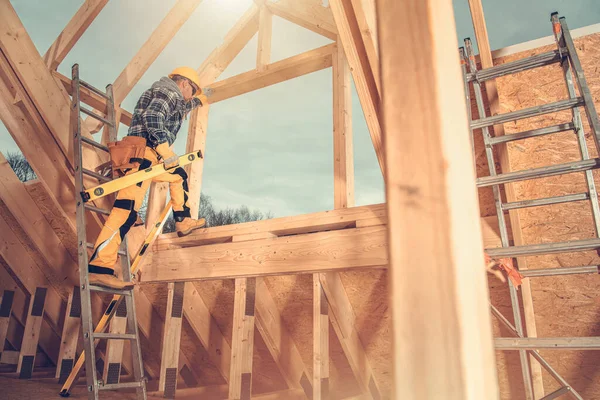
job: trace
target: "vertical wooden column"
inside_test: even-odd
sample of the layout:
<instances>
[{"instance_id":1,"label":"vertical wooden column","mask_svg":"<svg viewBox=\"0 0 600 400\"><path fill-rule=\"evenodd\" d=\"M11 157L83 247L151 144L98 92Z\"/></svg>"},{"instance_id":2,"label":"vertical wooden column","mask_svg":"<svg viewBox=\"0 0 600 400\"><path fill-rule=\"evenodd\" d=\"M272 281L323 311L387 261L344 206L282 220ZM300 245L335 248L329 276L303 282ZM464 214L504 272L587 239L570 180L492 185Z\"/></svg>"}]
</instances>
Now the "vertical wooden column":
<instances>
[{"instance_id":1,"label":"vertical wooden column","mask_svg":"<svg viewBox=\"0 0 600 400\"><path fill-rule=\"evenodd\" d=\"M0 357L2 353L4 348L4 344L6 339L10 322L13 304L15 293L15 291L6 289L3 290L0 304Z\"/></svg>"},{"instance_id":2,"label":"vertical wooden column","mask_svg":"<svg viewBox=\"0 0 600 400\"><path fill-rule=\"evenodd\" d=\"M151 182L145 217L145 228L147 234L154 227L161 213L166 205L167 198L167 194L169 190L169 184L165 182Z\"/></svg>"},{"instance_id":3,"label":"vertical wooden column","mask_svg":"<svg viewBox=\"0 0 600 400\"><path fill-rule=\"evenodd\" d=\"M252 389L252 369L253 353L255 310L256 278L240 278L235 280L235 292L231 357L229 384L229 400L250 400Z\"/></svg>"},{"instance_id":4,"label":"vertical wooden column","mask_svg":"<svg viewBox=\"0 0 600 400\"><path fill-rule=\"evenodd\" d=\"M266 66L270 63L271 49L272 27L272 14L268 7L264 4L260 8L259 21L258 43L257 54L257 71L264 71Z\"/></svg>"},{"instance_id":5,"label":"vertical wooden column","mask_svg":"<svg viewBox=\"0 0 600 400\"><path fill-rule=\"evenodd\" d=\"M61 384L65 382L73 367L76 355L81 324L81 309L80 290L78 286L73 286L73 289L69 295L63 327L61 338L61 342L57 366L56 377Z\"/></svg>"},{"instance_id":6,"label":"vertical wooden column","mask_svg":"<svg viewBox=\"0 0 600 400\"><path fill-rule=\"evenodd\" d=\"M329 326L328 303L319 276L325 274L313 274L313 400L325 400L329 399Z\"/></svg>"},{"instance_id":7,"label":"vertical wooden column","mask_svg":"<svg viewBox=\"0 0 600 400\"><path fill-rule=\"evenodd\" d=\"M481 0L469 0L469 4L479 52L482 69L494 66ZM537 337L537 333L530 279L526 279L522 281L521 290L526 331L527 337ZM544 397L544 390L542 372L542 367L534 357L529 356L534 396L535 399ZM490 115L497 115L500 111L500 107L496 80L485 81L486 92L490 110ZM509 210L510 227L515 245L524 245L519 210ZM507 145L503 143L496 146L502 174L511 172L510 157ZM507 202L517 201L515 186L511 184L505 184L504 188ZM495 125L493 128L495 136L503 136L505 132L503 125ZM517 259L519 270L527 269L527 262L526 257L521 257Z\"/></svg>"},{"instance_id":8,"label":"vertical wooden column","mask_svg":"<svg viewBox=\"0 0 600 400\"><path fill-rule=\"evenodd\" d=\"M179 355L183 313L184 291L185 282L179 282L175 283L168 283L168 300L165 318L161 363L159 383L159 391L163 392L165 398L174 398L176 390L179 367Z\"/></svg>"},{"instance_id":9,"label":"vertical wooden column","mask_svg":"<svg viewBox=\"0 0 600 400\"><path fill-rule=\"evenodd\" d=\"M186 147L186 152L190 152L196 150L201 150L203 155L205 156L207 128L208 124L209 104L207 103L192 112L189 125L187 142ZM202 179L204 160L186 165L185 170L188 175L189 197L188 201L192 218L203 217L198 215L202 185Z\"/></svg>"},{"instance_id":10,"label":"vertical wooden column","mask_svg":"<svg viewBox=\"0 0 600 400\"><path fill-rule=\"evenodd\" d=\"M121 372L121 366L123 358L123 353L125 341L121 340L108 340L107 343L103 372L103 381L108 384L112 384L119 383ZM119 305L110 323L109 333L121 334L126 333L127 323L127 314L126 303L123 299Z\"/></svg>"},{"instance_id":11,"label":"vertical wooden column","mask_svg":"<svg viewBox=\"0 0 600 400\"><path fill-rule=\"evenodd\" d=\"M451 0L377 0L377 7L381 70L383 133L385 155L390 265L390 290L393 324L394 398L411 399L496 399L498 394L484 261L473 162L470 145L466 107L457 49L457 41ZM408 34L398 34L398 23Z\"/></svg>"},{"instance_id":12,"label":"vertical wooden column","mask_svg":"<svg viewBox=\"0 0 600 400\"><path fill-rule=\"evenodd\" d=\"M43 317L47 290L45 287L37 287L33 296L30 300L30 305L25 327L17 369L20 379L27 379L31 378L35 361L35 357L37 349Z\"/></svg>"}]
</instances>

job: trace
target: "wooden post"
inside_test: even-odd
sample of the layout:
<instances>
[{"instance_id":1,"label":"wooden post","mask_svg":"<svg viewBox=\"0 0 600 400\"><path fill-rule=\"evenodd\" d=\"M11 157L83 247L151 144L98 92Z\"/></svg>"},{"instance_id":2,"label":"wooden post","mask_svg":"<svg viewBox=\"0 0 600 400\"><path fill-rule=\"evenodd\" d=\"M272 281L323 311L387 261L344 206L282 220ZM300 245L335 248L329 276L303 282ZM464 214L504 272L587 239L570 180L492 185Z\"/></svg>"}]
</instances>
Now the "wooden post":
<instances>
[{"instance_id":1,"label":"wooden post","mask_svg":"<svg viewBox=\"0 0 600 400\"><path fill-rule=\"evenodd\" d=\"M163 392L165 398L174 398L175 396L179 367L179 354L181 334L184 297L184 282L179 282L175 283L168 283L168 299L164 327L162 353L159 384L159 391Z\"/></svg>"},{"instance_id":2,"label":"wooden post","mask_svg":"<svg viewBox=\"0 0 600 400\"><path fill-rule=\"evenodd\" d=\"M69 295L64 321L56 373L56 377L61 384L65 382L73 367L75 360L81 324L81 308L80 291L78 286L73 286L73 289Z\"/></svg>"},{"instance_id":3,"label":"wooden post","mask_svg":"<svg viewBox=\"0 0 600 400\"><path fill-rule=\"evenodd\" d=\"M30 379L32 375L37 349L43 317L46 297L47 288L43 287L37 287L34 296L30 299L30 303L28 315L26 322L23 339L21 347L17 369L20 379Z\"/></svg>"},{"instance_id":4,"label":"wooden post","mask_svg":"<svg viewBox=\"0 0 600 400\"><path fill-rule=\"evenodd\" d=\"M200 150L205 156L207 130L209 110L209 105L206 104L201 107L193 111L188 130L188 137L186 147L186 152ZM188 164L185 168L188 175L189 197L188 201L192 218L202 217L199 213L200 200L202 185L202 176L205 159L198 162Z\"/></svg>"},{"instance_id":5,"label":"wooden post","mask_svg":"<svg viewBox=\"0 0 600 400\"><path fill-rule=\"evenodd\" d=\"M494 65L490 47L483 8L481 0L469 0L469 4L478 47L482 68L489 68ZM527 337L537 337L537 332L530 278L522 281L521 290L526 331ZM544 397L544 390L542 372L542 367L534 357L529 356L534 396L535 399ZM491 116L496 115L500 112L500 107L497 86L495 80L484 81ZM525 244L522 233L519 210L509 210L509 217L514 244L516 246ZM511 172L510 157L507 145L503 143L496 146L502 174ZM507 202L517 201L515 185L505 183L504 187ZM519 270L527 269L527 262L526 257L519 257L517 261ZM503 136L505 132L503 125L495 125L493 128L495 136Z\"/></svg>"},{"instance_id":6,"label":"wooden post","mask_svg":"<svg viewBox=\"0 0 600 400\"><path fill-rule=\"evenodd\" d=\"M386 166L386 185L390 263L390 290L393 324L394 387L392 397L407 399L496 399L498 395L486 280L473 163L469 140L467 116L451 0L378 0L377 5L382 87L382 111ZM398 34L398 25L401 21L403 30L407 35Z\"/></svg>"},{"instance_id":7,"label":"wooden post","mask_svg":"<svg viewBox=\"0 0 600 400\"><path fill-rule=\"evenodd\" d=\"M0 305L0 356L2 354L10 322L13 303L15 292L14 290L10 290L4 289L2 295Z\"/></svg>"},{"instance_id":8,"label":"wooden post","mask_svg":"<svg viewBox=\"0 0 600 400\"><path fill-rule=\"evenodd\" d=\"M252 389L252 368L253 354L256 283L256 278L241 278L235 280L234 318L233 323L232 346L229 382L229 400L250 400Z\"/></svg>"},{"instance_id":9,"label":"wooden post","mask_svg":"<svg viewBox=\"0 0 600 400\"><path fill-rule=\"evenodd\" d=\"M267 6L263 4L260 9L259 20L258 45L257 54L257 71L263 71L270 61L271 51L272 25L272 16L271 12Z\"/></svg>"},{"instance_id":10,"label":"wooden post","mask_svg":"<svg viewBox=\"0 0 600 400\"><path fill-rule=\"evenodd\" d=\"M103 381L108 384L114 384L119 383L121 372L121 365L123 358L123 353L125 341L121 340L108 340L107 343L106 352L104 360ZM126 301L121 301L110 323L109 333L120 334L126 333L127 321Z\"/></svg>"},{"instance_id":11,"label":"wooden post","mask_svg":"<svg viewBox=\"0 0 600 400\"><path fill-rule=\"evenodd\" d=\"M167 198L167 194L169 190L169 184L166 182L151 182L145 217L145 229L147 234L153 228L158 221L158 219L166 204Z\"/></svg>"},{"instance_id":12,"label":"wooden post","mask_svg":"<svg viewBox=\"0 0 600 400\"><path fill-rule=\"evenodd\" d=\"M325 400L329 399L329 320L327 299L322 287L319 274L313 274L313 400Z\"/></svg>"}]
</instances>

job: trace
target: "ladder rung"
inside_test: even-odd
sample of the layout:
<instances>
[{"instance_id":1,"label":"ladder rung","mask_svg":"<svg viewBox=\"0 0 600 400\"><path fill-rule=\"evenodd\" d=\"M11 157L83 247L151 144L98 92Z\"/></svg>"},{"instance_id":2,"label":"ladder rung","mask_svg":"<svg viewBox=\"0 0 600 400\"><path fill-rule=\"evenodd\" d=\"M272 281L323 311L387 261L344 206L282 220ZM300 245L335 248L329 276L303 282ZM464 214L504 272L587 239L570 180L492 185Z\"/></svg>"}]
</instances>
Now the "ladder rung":
<instances>
[{"instance_id":1,"label":"ladder rung","mask_svg":"<svg viewBox=\"0 0 600 400\"><path fill-rule=\"evenodd\" d=\"M109 152L109 148L93 140L83 136L81 136L82 141L95 147L107 152Z\"/></svg>"},{"instance_id":2,"label":"ladder rung","mask_svg":"<svg viewBox=\"0 0 600 400\"><path fill-rule=\"evenodd\" d=\"M112 289L98 286L90 285L89 284L89 289L90 291L106 293L116 295L128 296L131 295L131 289Z\"/></svg>"},{"instance_id":3,"label":"ladder rung","mask_svg":"<svg viewBox=\"0 0 600 400\"><path fill-rule=\"evenodd\" d=\"M494 79L503 76L520 72L531 69L553 64L558 62L562 59L557 49L556 50L521 59L489 68L483 69L476 72L467 74L467 78L469 82L475 80L481 82L487 80ZM566 48L562 51L566 53Z\"/></svg>"},{"instance_id":4,"label":"ladder rung","mask_svg":"<svg viewBox=\"0 0 600 400\"><path fill-rule=\"evenodd\" d=\"M107 100L109 100L107 94L101 91L85 81L84 81L80 79L79 81L80 85L88 89L101 96Z\"/></svg>"},{"instance_id":5,"label":"ladder rung","mask_svg":"<svg viewBox=\"0 0 600 400\"><path fill-rule=\"evenodd\" d=\"M525 131L513 134L499 136L491 138L489 142L492 145L531 138L565 131L574 130L575 128L574 123L567 123L563 124L560 124L548 127Z\"/></svg>"},{"instance_id":6,"label":"ladder rung","mask_svg":"<svg viewBox=\"0 0 600 400\"><path fill-rule=\"evenodd\" d=\"M100 214L106 215L110 215L110 211L96 207L90 205L86 203L84 203L84 207L89 210Z\"/></svg>"},{"instance_id":7,"label":"ladder rung","mask_svg":"<svg viewBox=\"0 0 600 400\"><path fill-rule=\"evenodd\" d=\"M113 123L109 121L102 116L101 116L94 112L84 107L80 107L80 111L110 126L113 126Z\"/></svg>"},{"instance_id":8,"label":"ladder rung","mask_svg":"<svg viewBox=\"0 0 600 400\"><path fill-rule=\"evenodd\" d=\"M471 121L471 129L477 129L485 127L514 121L564 110L584 105L585 104L583 98L578 97L576 98L563 100L556 102L528 108L516 111L479 119Z\"/></svg>"},{"instance_id":9,"label":"ladder rung","mask_svg":"<svg viewBox=\"0 0 600 400\"><path fill-rule=\"evenodd\" d=\"M508 183L523 180L533 179L569 173L578 172L594 169L600 167L600 159L594 158L595 159L585 160L555 165L514 172L479 178L476 181L478 187L485 187L495 185Z\"/></svg>"},{"instance_id":10,"label":"ladder rung","mask_svg":"<svg viewBox=\"0 0 600 400\"><path fill-rule=\"evenodd\" d=\"M111 178L103 176L93 171L83 168L82 167L82 172L85 174L95 178L99 181L104 182L108 182L112 180Z\"/></svg>"},{"instance_id":11,"label":"ladder rung","mask_svg":"<svg viewBox=\"0 0 600 400\"><path fill-rule=\"evenodd\" d=\"M137 388L142 387L143 383L141 382L124 382L126 383L109 384L105 384L97 386L99 390L115 390L133 388Z\"/></svg>"},{"instance_id":12,"label":"ladder rung","mask_svg":"<svg viewBox=\"0 0 600 400\"><path fill-rule=\"evenodd\" d=\"M486 251L491 258L500 258L537 255L558 253L582 251L593 250L600 248L600 239L596 238L588 239L574 241L538 244L532 245L514 246L499 248L486 249Z\"/></svg>"},{"instance_id":13,"label":"ladder rung","mask_svg":"<svg viewBox=\"0 0 600 400\"><path fill-rule=\"evenodd\" d=\"M122 340L137 340L136 335L134 334L129 334L109 333L93 333L93 339L101 339Z\"/></svg>"},{"instance_id":14,"label":"ladder rung","mask_svg":"<svg viewBox=\"0 0 600 400\"><path fill-rule=\"evenodd\" d=\"M596 265L592 265L590 266L562 267L553 268L537 269L526 269L518 271L525 277L533 277L556 276L566 275L583 274L596 274L600 273L600 266Z\"/></svg>"},{"instance_id":15,"label":"ladder rung","mask_svg":"<svg viewBox=\"0 0 600 400\"><path fill-rule=\"evenodd\" d=\"M544 198L514 202L506 203L502 203L502 210L508 210L517 209L531 207L542 206L570 202L588 200L589 198L588 193L581 193L579 194L575 194L560 196Z\"/></svg>"},{"instance_id":16,"label":"ladder rung","mask_svg":"<svg viewBox=\"0 0 600 400\"><path fill-rule=\"evenodd\" d=\"M119 249L118 252L119 256L120 255L126 256L127 255L125 251ZM95 244L87 242L87 247L93 249L94 247L94 245Z\"/></svg>"}]
</instances>

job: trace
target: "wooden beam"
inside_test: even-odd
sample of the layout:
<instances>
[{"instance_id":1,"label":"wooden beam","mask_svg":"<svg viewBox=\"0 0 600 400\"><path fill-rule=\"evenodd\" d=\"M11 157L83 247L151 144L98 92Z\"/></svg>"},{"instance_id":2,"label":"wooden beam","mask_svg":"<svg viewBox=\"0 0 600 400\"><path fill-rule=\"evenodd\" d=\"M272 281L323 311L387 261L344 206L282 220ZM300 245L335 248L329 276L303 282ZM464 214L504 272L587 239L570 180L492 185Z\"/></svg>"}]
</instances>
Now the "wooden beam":
<instances>
[{"instance_id":1,"label":"wooden beam","mask_svg":"<svg viewBox=\"0 0 600 400\"><path fill-rule=\"evenodd\" d=\"M469 140L467 115L457 49L457 41L451 0L377 0L377 6L382 86L382 110L386 165L386 196L388 203L390 270L389 276L393 327L393 397L412 399L470 399L497 398L498 392L488 301L489 297L485 275L473 161ZM403 29L411 35L398 35L398 21L403 21ZM414 284L426 276L428 284Z\"/></svg>"},{"instance_id":2,"label":"wooden beam","mask_svg":"<svg viewBox=\"0 0 600 400\"><path fill-rule=\"evenodd\" d=\"M251 398L252 388L252 367L254 343L254 333L256 282L256 278L241 278L235 280L235 291L233 325L231 359L229 381L229 399L234 400L245 400Z\"/></svg>"},{"instance_id":3,"label":"wooden beam","mask_svg":"<svg viewBox=\"0 0 600 400\"><path fill-rule=\"evenodd\" d=\"M310 375L296 346L291 336L283 324L282 319L272 296L263 278L256 278L256 308L255 323L269 351L272 356L289 388L296 389L301 389L307 398L311 398L312 388Z\"/></svg>"},{"instance_id":4,"label":"wooden beam","mask_svg":"<svg viewBox=\"0 0 600 400\"><path fill-rule=\"evenodd\" d=\"M178 0L176 3L140 49L114 82L113 87L115 105L119 106L150 66L196 9L202 0Z\"/></svg>"},{"instance_id":5,"label":"wooden beam","mask_svg":"<svg viewBox=\"0 0 600 400\"><path fill-rule=\"evenodd\" d=\"M371 67L356 15L352 6L351 0L331 0L330 5L338 30L340 40L353 76L357 92L371 137L380 167L384 176L384 162L381 135L381 126L379 115L380 96L377 87L375 75Z\"/></svg>"},{"instance_id":6,"label":"wooden beam","mask_svg":"<svg viewBox=\"0 0 600 400\"><path fill-rule=\"evenodd\" d=\"M186 152L200 150L205 155L208 123L209 105L206 104L201 107L194 110L190 119L186 148ZM188 175L189 197L189 205L192 218L204 217L202 215L198 215L199 211L204 161L187 164L185 168Z\"/></svg>"},{"instance_id":7,"label":"wooden beam","mask_svg":"<svg viewBox=\"0 0 600 400\"><path fill-rule=\"evenodd\" d=\"M125 341L121 340L108 340L106 344L106 350L104 359L103 380L106 384L116 384L120 382L121 370L121 364L123 360L123 357ZM127 315L126 302L122 301L119 305L114 316L111 320L109 328L109 333L122 334L126 333L127 321Z\"/></svg>"},{"instance_id":8,"label":"wooden beam","mask_svg":"<svg viewBox=\"0 0 600 400\"><path fill-rule=\"evenodd\" d=\"M82 6L78 10L47 51L44 57L44 61L50 70L56 70L60 64L101 11L108 2L108 0L86 0Z\"/></svg>"},{"instance_id":9,"label":"wooden beam","mask_svg":"<svg viewBox=\"0 0 600 400\"><path fill-rule=\"evenodd\" d=\"M192 283L186 281L185 288L185 301L183 310L185 316L196 335L200 340L202 345L206 350L211 361L221 373L225 381L229 381L231 355L231 347L223 335L215 320L211 315L209 310L206 304Z\"/></svg>"},{"instance_id":10,"label":"wooden beam","mask_svg":"<svg viewBox=\"0 0 600 400\"><path fill-rule=\"evenodd\" d=\"M325 400L329 399L330 392L329 383L329 311L328 302L320 280L320 274L314 274L313 277L313 400Z\"/></svg>"},{"instance_id":11,"label":"wooden beam","mask_svg":"<svg viewBox=\"0 0 600 400\"><path fill-rule=\"evenodd\" d=\"M286 2L280 1L278 2L266 2L267 6L273 14L328 38L332 40L336 40L337 34L337 29L330 11L324 7L311 7L306 4L298 5L298 2L288 1Z\"/></svg>"},{"instance_id":12,"label":"wooden beam","mask_svg":"<svg viewBox=\"0 0 600 400\"><path fill-rule=\"evenodd\" d=\"M10 323L13 304L15 294L15 290L4 289L2 292L2 295L0 303L0 356L4 349L5 339L6 341L9 325Z\"/></svg>"},{"instance_id":13,"label":"wooden beam","mask_svg":"<svg viewBox=\"0 0 600 400\"><path fill-rule=\"evenodd\" d=\"M257 57L257 71L264 71L266 66L270 63L271 53L272 23L272 15L267 6L263 5L260 9L259 22L258 42Z\"/></svg>"},{"instance_id":14,"label":"wooden beam","mask_svg":"<svg viewBox=\"0 0 600 400\"><path fill-rule=\"evenodd\" d=\"M70 294L68 299L63 326L56 373L56 377L60 384L64 383L73 368L76 356L79 337L79 333L81 325L81 304L79 286L74 286Z\"/></svg>"},{"instance_id":15,"label":"wooden beam","mask_svg":"<svg viewBox=\"0 0 600 400\"><path fill-rule=\"evenodd\" d=\"M219 244L154 252L148 255L141 278L141 282L165 282L213 279L239 278L243 277L318 272L371 267L384 267L388 260L386 248L385 225L366 228L355 228L286 237L281 237L244 242ZM307 252L308 247L313 251Z\"/></svg>"},{"instance_id":16,"label":"wooden beam","mask_svg":"<svg viewBox=\"0 0 600 400\"><path fill-rule=\"evenodd\" d=\"M165 398L174 398L176 393L178 372L179 357L182 323L184 299L184 282L168 283L168 296L163 335L159 390L163 392Z\"/></svg>"},{"instance_id":17,"label":"wooden beam","mask_svg":"<svg viewBox=\"0 0 600 400\"><path fill-rule=\"evenodd\" d=\"M381 92L380 83L379 60L377 46L376 20L375 15L374 0L350 0L351 5L355 15L366 54L368 59L369 65L374 77L379 94Z\"/></svg>"},{"instance_id":18,"label":"wooden beam","mask_svg":"<svg viewBox=\"0 0 600 400\"><path fill-rule=\"evenodd\" d=\"M226 35L223 43L211 53L198 69L199 76L203 86L213 83L221 74L258 31L259 17L259 7L253 2L249 8L236 23L232 29Z\"/></svg>"},{"instance_id":19,"label":"wooden beam","mask_svg":"<svg viewBox=\"0 0 600 400\"><path fill-rule=\"evenodd\" d=\"M483 8L481 0L469 0L469 4L477 42L482 68L489 68L494 65L488 37ZM521 294L523 301L523 307L526 331L527 337L537 337L537 331L532 294L531 283L530 279L524 279L521 288ZM542 368L539 362L530 355L529 357L534 398L543 398L545 393L543 383ZM484 82L490 111L490 115L496 115L501 112L496 81L490 80ZM514 245L524 245L519 210L509 210L509 218L512 229L508 230L513 234ZM501 172L506 173L511 172L510 154L506 143L498 145L497 149ZM505 184L504 188L507 202L518 201L514 184ZM523 270L528 268L526 256L517 259L518 268ZM493 128L495 136L503 136L505 132L503 125L495 125Z\"/></svg>"},{"instance_id":20,"label":"wooden beam","mask_svg":"<svg viewBox=\"0 0 600 400\"><path fill-rule=\"evenodd\" d=\"M32 376L40 333L42 324L47 291L47 287L37 287L30 302L28 316L26 321L23 339L21 346L17 368L20 379L30 379Z\"/></svg>"},{"instance_id":21,"label":"wooden beam","mask_svg":"<svg viewBox=\"0 0 600 400\"><path fill-rule=\"evenodd\" d=\"M215 83L209 86L211 93L208 99L209 103L214 103L259 89L330 67L332 62L332 55L335 45L331 44L267 65L263 71L249 71Z\"/></svg>"},{"instance_id":22,"label":"wooden beam","mask_svg":"<svg viewBox=\"0 0 600 400\"><path fill-rule=\"evenodd\" d=\"M149 233L150 231L158 221L159 218L166 205L167 199L167 194L169 190L169 184L166 182L152 182L150 186L150 191L149 191L145 217L145 227L146 233Z\"/></svg>"}]
</instances>

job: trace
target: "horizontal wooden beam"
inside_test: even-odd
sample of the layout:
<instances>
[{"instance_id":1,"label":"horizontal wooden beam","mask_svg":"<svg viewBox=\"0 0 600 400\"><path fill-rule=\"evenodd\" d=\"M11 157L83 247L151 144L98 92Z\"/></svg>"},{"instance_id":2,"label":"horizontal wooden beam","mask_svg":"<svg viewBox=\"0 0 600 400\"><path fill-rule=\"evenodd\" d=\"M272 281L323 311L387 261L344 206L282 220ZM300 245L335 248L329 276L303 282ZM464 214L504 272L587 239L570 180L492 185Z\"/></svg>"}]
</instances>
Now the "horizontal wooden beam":
<instances>
[{"instance_id":1,"label":"horizontal wooden beam","mask_svg":"<svg viewBox=\"0 0 600 400\"><path fill-rule=\"evenodd\" d=\"M80 100L84 103L105 114L106 112L106 100L102 97L86 88L82 86L80 88ZM54 77L65 89L70 95L72 94L71 79L56 71L51 72ZM123 108L117 107L117 111L120 116L120 122L128 126L131 124L132 114Z\"/></svg>"},{"instance_id":2,"label":"horizontal wooden beam","mask_svg":"<svg viewBox=\"0 0 600 400\"><path fill-rule=\"evenodd\" d=\"M291 79L330 67L332 64L332 53L335 48L335 44L331 44L270 64L266 65L262 71L254 70L215 83L209 86L210 94L208 100L211 104L279 83Z\"/></svg>"},{"instance_id":3,"label":"horizontal wooden beam","mask_svg":"<svg viewBox=\"0 0 600 400\"><path fill-rule=\"evenodd\" d=\"M337 34L337 29L329 8L318 6L311 7L306 5L302 6L297 5L298 1L292 2L266 2L267 6L273 14L328 38L332 40L336 40Z\"/></svg>"},{"instance_id":4,"label":"horizontal wooden beam","mask_svg":"<svg viewBox=\"0 0 600 400\"><path fill-rule=\"evenodd\" d=\"M50 70L56 70L60 64L101 11L108 2L108 0L86 0L82 6L78 10L47 51L44 57L44 61Z\"/></svg>"}]
</instances>

